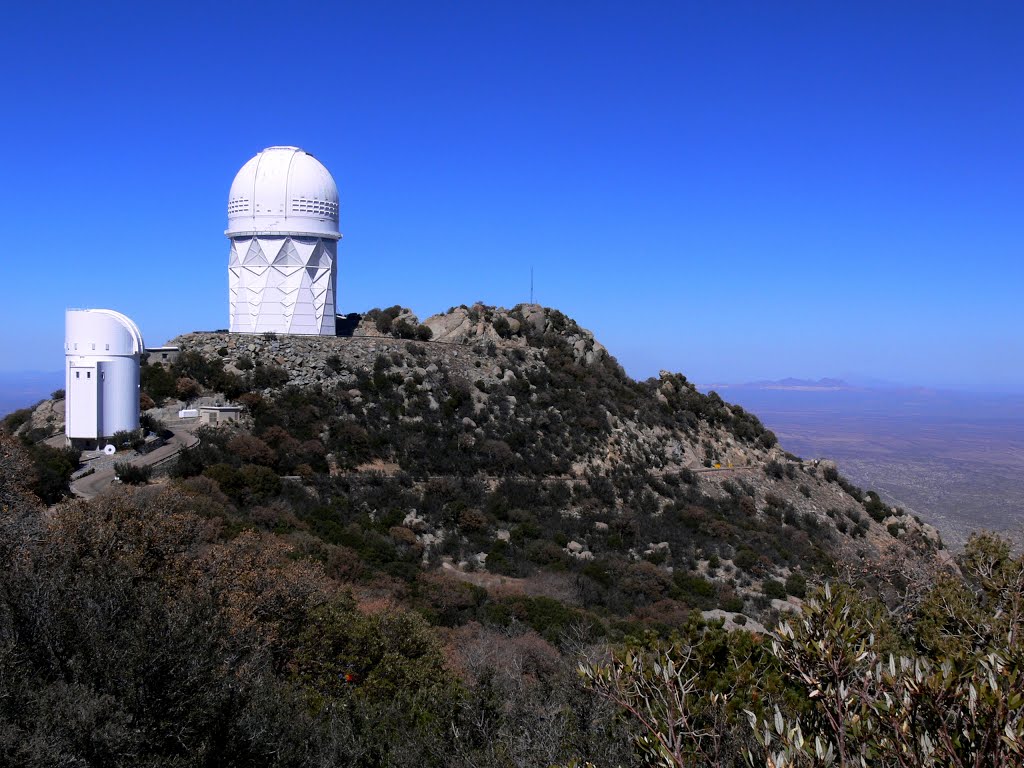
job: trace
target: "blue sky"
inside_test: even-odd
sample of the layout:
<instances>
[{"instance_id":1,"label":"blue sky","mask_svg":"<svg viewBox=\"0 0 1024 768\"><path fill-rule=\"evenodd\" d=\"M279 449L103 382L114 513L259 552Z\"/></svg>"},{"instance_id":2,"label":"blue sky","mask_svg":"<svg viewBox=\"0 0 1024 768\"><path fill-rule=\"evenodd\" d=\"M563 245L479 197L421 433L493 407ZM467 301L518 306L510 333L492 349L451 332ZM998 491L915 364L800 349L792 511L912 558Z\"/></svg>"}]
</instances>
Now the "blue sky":
<instances>
[{"instance_id":1,"label":"blue sky","mask_svg":"<svg viewBox=\"0 0 1024 768\"><path fill-rule=\"evenodd\" d=\"M226 196L236 169L265 145L296 144L312 152L332 170L342 192L339 309L350 312L399 303L423 316L477 300L508 306L527 299L532 265L538 301L561 309L592 330L636 377L677 369L698 382L849 375L944 387L1024 392L1024 3L524 2L510 3L99 3L22 3L5 9L0 64L0 144L4 151L0 202L6 218L0 287L0 370L61 369L64 307L110 306L135 318L152 346L184 331L227 327Z\"/></svg>"}]
</instances>

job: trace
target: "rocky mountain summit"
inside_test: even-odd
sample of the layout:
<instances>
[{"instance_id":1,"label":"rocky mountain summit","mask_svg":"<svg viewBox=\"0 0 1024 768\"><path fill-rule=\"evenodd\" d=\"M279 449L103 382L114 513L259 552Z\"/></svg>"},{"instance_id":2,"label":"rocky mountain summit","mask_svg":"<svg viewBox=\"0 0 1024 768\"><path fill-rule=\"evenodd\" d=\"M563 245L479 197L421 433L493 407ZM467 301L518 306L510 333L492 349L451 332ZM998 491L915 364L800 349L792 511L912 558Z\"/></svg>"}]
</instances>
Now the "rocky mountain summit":
<instances>
[{"instance_id":1,"label":"rocky mountain summit","mask_svg":"<svg viewBox=\"0 0 1024 768\"><path fill-rule=\"evenodd\" d=\"M525 586L553 575L566 602L603 616L655 622L696 607L731 622L736 616L765 619L801 596L806 581L841 573L877 580L881 588L945 557L936 530L845 481L832 463L788 455L756 417L712 394L702 394L681 374L665 372L645 382L632 381L592 334L556 310L528 304L508 309L479 305L457 307L421 322L407 309L371 310L357 319L349 336L330 338L191 333L173 340L184 351L172 374L247 405L247 444L227 428L205 435L202 449L183 459L178 473L215 479L242 518L255 506L288 529L383 560L384 570L439 569L483 586L498 575ZM302 486L283 497L251 492L252 465L301 478ZM143 379L150 387L161 378L152 371Z\"/></svg>"}]
</instances>

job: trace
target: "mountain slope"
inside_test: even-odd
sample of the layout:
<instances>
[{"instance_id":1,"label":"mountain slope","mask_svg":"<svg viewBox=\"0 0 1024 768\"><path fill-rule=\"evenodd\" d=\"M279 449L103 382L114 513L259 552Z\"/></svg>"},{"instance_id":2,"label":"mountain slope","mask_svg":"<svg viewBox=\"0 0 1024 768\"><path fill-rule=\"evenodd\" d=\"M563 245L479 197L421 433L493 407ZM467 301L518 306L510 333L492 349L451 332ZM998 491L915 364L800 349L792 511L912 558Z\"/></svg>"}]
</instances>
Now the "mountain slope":
<instances>
[{"instance_id":1,"label":"mountain slope","mask_svg":"<svg viewBox=\"0 0 1024 768\"><path fill-rule=\"evenodd\" d=\"M474 304L419 322L407 309L373 310L362 317L349 338L261 337L210 333L186 334L173 341L185 350L170 377L189 377L248 406L247 436L225 429L205 433L201 447L183 458L175 474L210 478L226 496L233 525L260 525L343 549L361 570L415 580L417 572L441 568L450 575L490 587L496 574L526 593L549 594L589 612L607 626L670 625L690 609L718 609L768 620L787 590L800 595L803 581L841 571L889 574L929 566L942 546L934 530L845 482L831 464L800 460L784 452L756 417L714 395L702 395L679 373L639 382L630 379L594 336L558 311L527 304L508 310ZM163 379L149 368L143 386ZM281 486L279 477L292 475L303 480Z\"/></svg>"}]
</instances>

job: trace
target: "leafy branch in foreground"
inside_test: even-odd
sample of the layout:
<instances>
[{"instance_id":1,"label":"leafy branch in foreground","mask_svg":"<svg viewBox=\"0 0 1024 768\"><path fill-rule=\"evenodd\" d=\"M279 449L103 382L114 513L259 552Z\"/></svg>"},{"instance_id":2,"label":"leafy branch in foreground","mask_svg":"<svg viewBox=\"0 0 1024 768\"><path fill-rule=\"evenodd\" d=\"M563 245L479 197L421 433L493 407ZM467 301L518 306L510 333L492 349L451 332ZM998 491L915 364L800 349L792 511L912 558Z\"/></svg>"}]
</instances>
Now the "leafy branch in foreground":
<instances>
[{"instance_id":1,"label":"leafy branch in foreground","mask_svg":"<svg viewBox=\"0 0 1024 768\"><path fill-rule=\"evenodd\" d=\"M992 536L974 536L960 559L962 573L940 574L895 626L888 611L850 587L825 586L809 597L800 614L779 625L768 644L740 631L709 655L705 646L714 642L715 625L687 634L688 643L650 647L638 642L601 664L583 664L579 671L590 688L616 705L641 730L636 745L648 763L665 767L747 765L775 768L880 767L908 768L1005 766L1024 768L1024 653L1020 638L1024 625L1024 557L1013 558L1006 543ZM739 727L743 711L751 728Z\"/></svg>"},{"instance_id":2,"label":"leafy branch in foreground","mask_svg":"<svg viewBox=\"0 0 1024 768\"><path fill-rule=\"evenodd\" d=\"M790 766L945 766L1024 766L1024 656L1020 641L1024 608L1024 559L1010 559L1008 546L996 539L981 536L971 539L963 560L966 579L941 578L923 604L914 642L927 653L903 655L881 653L876 639L885 628L854 609L857 596L849 590L826 587L806 604L801 617L779 626L771 647L788 679L798 685L814 708L805 716L787 717L778 706L770 720L748 713L761 753L747 752L749 765Z\"/></svg>"},{"instance_id":3,"label":"leafy branch in foreground","mask_svg":"<svg viewBox=\"0 0 1024 768\"><path fill-rule=\"evenodd\" d=\"M729 719L726 707L729 697L728 693L708 690L705 686L697 647L691 645L677 644L667 648L652 650L628 650L605 664L581 664L579 670L582 678L595 692L626 710L642 726L635 745L653 764L673 768L685 766L721 766L726 764L726 748L729 732Z\"/></svg>"}]
</instances>

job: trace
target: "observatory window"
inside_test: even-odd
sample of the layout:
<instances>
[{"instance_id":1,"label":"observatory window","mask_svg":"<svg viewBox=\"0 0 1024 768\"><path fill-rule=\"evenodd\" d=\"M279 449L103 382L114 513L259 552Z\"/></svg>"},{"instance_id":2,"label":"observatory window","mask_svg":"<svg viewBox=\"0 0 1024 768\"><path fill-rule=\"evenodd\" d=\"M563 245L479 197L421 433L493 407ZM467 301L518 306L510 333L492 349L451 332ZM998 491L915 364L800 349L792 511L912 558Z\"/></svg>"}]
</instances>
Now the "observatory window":
<instances>
[{"instance_id":1,"label":"observatory window","mask_svg":"<svg viewBox=\"0 0 1024 768\"><path fill-rule=\"evenodd\" d=\"M105 350L108 351L109 351L110 347L109 343L108 343L106 344L105 345Z\"/></svg>"},{"instance_id":2,"label":"observatory window","mask_svg":"<svg viewBox=\"0 0 1024 768\"><path fill-rule=\"evenodd\" d=\"M94 343L91 344L91 349L94 351L96 348L96 344Z\"/></svg>"},{"instance_id":3,"label":"observatory window","mask_svg":"<svg viewBox=\"0 0 1024 768\"><path fill-rule=\"evenodd\" d=\"M74 346L74 348L77 352L78 348L78 343L75 343Z\"/></svg>"},{"instance_id":4,"label":"observatory window","mask_svg":"<svg viewBox=\"0 0 1024 768\"><path fill-rule=\"evenodd\" d=\"M91 372L88 372L87 370L87 379L91 379Z\"/></svg>"},{"instance_id":5,"label":"observatory window","mask_svg":"<svg viewBox=\"0 0 1024 768\"><path fill-rule=\"evenodd\" d=\"M78 371L76 371L76 379L80 378L80 372Z\"/></svg>"}]
</instances>

